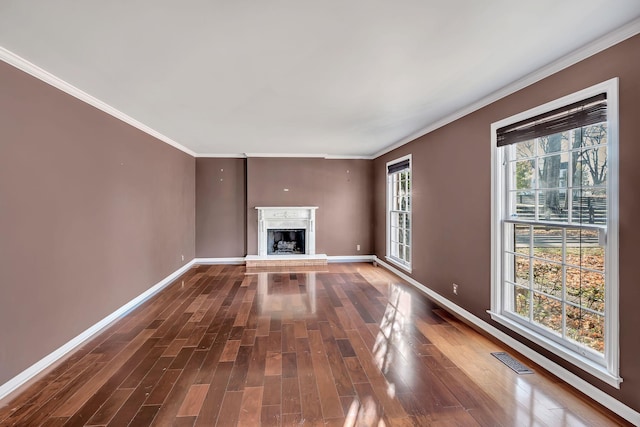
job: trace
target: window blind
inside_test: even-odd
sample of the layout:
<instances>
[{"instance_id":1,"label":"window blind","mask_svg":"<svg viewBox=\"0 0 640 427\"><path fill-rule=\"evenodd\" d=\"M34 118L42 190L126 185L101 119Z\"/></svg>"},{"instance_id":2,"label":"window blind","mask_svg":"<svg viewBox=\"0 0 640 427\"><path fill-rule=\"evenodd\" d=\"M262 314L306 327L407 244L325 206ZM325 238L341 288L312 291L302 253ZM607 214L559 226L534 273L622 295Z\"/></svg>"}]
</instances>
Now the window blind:
<instances>
[{"instance_id":1,"label":"window blind","mask_svg":"<svg viewBox=\"0 0 640 427\"><path fill-rule=\"evenodd\" d=\"M393 174L402 171L406 169L409 169L410 164L410 160L408 158L397 163L392 164L388 166L388 174Z\"/></svg>"},{"instance_id":2,"label":"window blind","mask_svg":"<svg viewBox=\"0 0 640 427\"><path fill-rule=\"evenodd\" d=\"M602 93L586 99L509 125L498 129L497 132L497 146L504 146L577 128L601 122L606 121L607 117L607 106L606 93Z\"/></svg>"}]
</instances>

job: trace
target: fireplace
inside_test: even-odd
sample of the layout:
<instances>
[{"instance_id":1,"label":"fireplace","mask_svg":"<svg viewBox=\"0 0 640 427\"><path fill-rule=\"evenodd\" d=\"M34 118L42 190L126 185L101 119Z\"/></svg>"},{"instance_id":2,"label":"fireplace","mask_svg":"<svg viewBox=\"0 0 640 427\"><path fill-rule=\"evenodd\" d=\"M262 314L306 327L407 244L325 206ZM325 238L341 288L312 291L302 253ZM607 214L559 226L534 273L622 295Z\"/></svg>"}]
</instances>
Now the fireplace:
<instances>
[{"instance_id":1,"label":"fireplace","mask_svg":"<svg viewBox=\"0 0 640 427\"><path fill-rule=\"evenodd\" d=\"M305 237L306 231L305 229L267 229L267 255L298 255L306 253Z\"/></svg>"},{"instance_id":2,"label":"fireplace","mask_svg":"<svg viewBox=\"0 0 640 427\"><path fill-rule=\"evenodd\" d=\"M270 258L282 256L289 256L302 257L315 255L315 214L317 207L255 207L258 211L258 258Z\"/></svg>"},{"instance_id":3,"label":"fireplace","mask_svg":"<svg viewBox=\"0 0 640 427\"><path fill-rule=\"evenodd\" d=\"M315 214L318 207L256 207L258 214L258 255L247 255L245 259L247 268L258 267L327 266L327 254L316 254L316 225Z\"/></svg>"}]
</instances>

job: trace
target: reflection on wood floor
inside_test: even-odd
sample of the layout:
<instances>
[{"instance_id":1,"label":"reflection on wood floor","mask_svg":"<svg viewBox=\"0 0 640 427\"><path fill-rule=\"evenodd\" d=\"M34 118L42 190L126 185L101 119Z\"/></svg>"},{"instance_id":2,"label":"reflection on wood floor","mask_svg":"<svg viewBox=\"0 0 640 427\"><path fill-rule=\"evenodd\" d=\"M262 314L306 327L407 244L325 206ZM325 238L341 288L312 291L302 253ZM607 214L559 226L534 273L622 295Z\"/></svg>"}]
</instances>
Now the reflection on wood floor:
<instances>
[{"instance_id":1,"label":"reflection on wood floor","mask_svg":"<svg viewBox=\"0 0 640 427\"><path fill-rule=\"evenodd\" d=\"M0 425L93 426L195 426L284 426L309 425L362 426L535 426L623 426L625 422L525 360L519 359L537 373L520 377L489 354L503 349L431 304L424 296L385 270L368 264L331 264L324 270L247 272L244 266L201 266L193 268L166 289L97 336L0 409Z\"/></svg>"}]
</instances>

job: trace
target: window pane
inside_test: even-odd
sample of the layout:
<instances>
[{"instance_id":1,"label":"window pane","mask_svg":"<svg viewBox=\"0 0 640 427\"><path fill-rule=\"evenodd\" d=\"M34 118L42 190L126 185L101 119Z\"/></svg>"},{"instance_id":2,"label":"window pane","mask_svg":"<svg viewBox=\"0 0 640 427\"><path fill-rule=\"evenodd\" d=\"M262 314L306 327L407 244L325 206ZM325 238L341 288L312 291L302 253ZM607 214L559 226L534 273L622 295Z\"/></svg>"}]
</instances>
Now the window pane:
<instances>
[{"instance_id":1,"label":"window pane","mask_svg":"<svg viewBox=\"0 0 640 427\"><path fill-rule=\"evenodd\" d=\"M572 196L572 209L571 216L572 222L580 224L593 224L595 221L595 210L592 200L582 197L582 189L571 190Z\"/></svg>"},{"instance_id":2,"label":"window pane","mask_svg":"<svg viewBox=\"0 0 640 427\"><path fill-rule=\"evenodd\" d=\"M562 247L563 231L561 228L540 226L533 226L534 241L533 256L556 262L562 262Z\"/></svg>"},{"instance_id":3,"label":"window pane","mask_svg":"<svg viewBox=\"0 0 640 427\"><path fill-rule=\"evenodd\" d=\"M403 259L404 259L404 247L403 245L399 245L398 248L398 258Z\"/></svg>"},{"instance_id":4,"label":"window pane","mask_svg":"<svg viewBox=\"0 0 640 427\"><path fill-rule=\"evenodd\" d=\"M520 253L526 255L530 255L530 227L523 225L514 225L515 239L515 252Z\"/></svg>"},{"instance_id":5,"label":"window pane","mask_svg":"<svg viewBox=\"0 0 640 427\"><path fill-rule=\"evenodd\" d=\"M559 133L542 137L538 139L539 146L538 147L538 155L543 155L549 153L554 153L568 150L568 141L569 133L564 131L563 133Z\"/></svg>"},{"instance_id":6,"label":"window pane","mask_svg":"<svg viewBox=\"0 0 640 427\"><path fill-rule=\"evenodd\" d=\"M393 227L392 225L391 229L390 238L392 243L397 243L399 239L399 230L397 227Z\"/></svg>"},{"instance_id":7,"label":"window pane","mask_svg":"<svg viewBox=\"0 0 640 427\"><path fill-rule=\"evenodd\" d=\"M558 301L542 294L536 293L534 291L533 302L534 303L533 310L533 321L557 333L561 333L562 329L562 304Z\"/></svg>"},{"instance_id":8,"label":"window pane","mask_svg":"<svg viewBox=\"0 0 640 427\"><path fill-rule=\"evenodd\" d=\"M589 174L588 165L586 160L583 156L583 151L573 151L571 155L573 171L572 185L574 188L578 187L589 186Z\"/></svg>"},{"instance_id":9,"label":"window pane","mask_svg":"<svg viewBox=\"0 0 640 427\"><path fill-rule=\"evenodd\" d=\"M572 190L572 221L581 224L606 224L607 220L606 191L603 189L586 187L581 189Z\"/></svg>"},{"instance_id":10,"label":"window pane","mask_svg":"<svg viewBox=\"0 0 640 427\"><path fill-rule=\"evenodd\" d=\"M534 260L533 265L533 286L534 290L558 297L562 297L562 265L560 264L546 262L538 260Z\"/></svg>"},{"instance_id":11,"label":"window pane","mask_svg":"<svg viewBox=\"0 0 640 427\"><path fill-rule=\"evenodd\" d=\"M583 293L582 306L598 312L604 313L605 309L605 280L603 274L590 271L583 271L582 276L582 285Z\"/></svg>"},{"instance_id":12,"label":"window pane","mask_svg":"<svg viewBox=\"0 0 640 427\"><path fill-rule=\"evenodd\" d=\"M566 331L568 337L577 342L582 343L591 348L601 353L604 352L604 317L596 314L590 313L579 308L571 306L566 306Z\"/></svg>"},{"instance_id":13,"label":"window pane","mask_svg":"<svg viewBox=\"0 0 640 427\"><path fill-rule=\"evenodd\" d=\"M567 192L564 188L559 190L547 190L539 191L539 197L538 201L539 207L539 219L547 221L566 222L568 221L568 209Z\"/></svg>"},{"instance_id":14,"label":"window pane","mask_svg":"<svg viewBox=\"0 0 640 427\"><path fill-rule=\"evenodd\" d=\"M582 265L587 268L601 271L605 271L605 248L600 246L583 246L581 249ZM597 233L597 232L589 230L593 233Z\"/></svg>"},{"instance_id":15,"label":"window pane","mask_svg":"<svg viewBox=\"0 0 640 427\"><path fill-rule=\"evenodd\" d=\"M411 261L411 257L410 248L411 247L407 246L405 248L405 261L409 262Z\"/></svg>"},{"instance_id":16,"label":"window pane","mask_svg":"<svg viewBox=\"0 0 640 427\"><path fill-rule=\"evenodd\" d=\"M583 296L582 287L581 270L577 268L567 267L566 270L566 300L580 306L582 305L582 298Z\"/></svg>"},{"instance_id":17,"label":"window pane","mask_svg":"<svg viewBox=\"0 0 640 427\"><path fill-rule=\"evenodd\" d=\"M515 162L515 166L513 171L515 178L516 189L521 190L526 189L530 189L534 188L535 168L535 160L527 160Z\"/></svg>"},{"instance_id":18,"label":"window pane","mask_svg":"<svg viewBox=\"0 0 640 427\"><path fill-rule=\"evenodd\" d=\"M399 219L398 217L399 213L397 212L391 212L390 215L390 223L392 227L396 227L399 226Z\"/></svg>"},{"instance_id":19,"label":"window pane","mask_svg":"<svg viewBox=\"0 0 640 427\"><path fill-rule=\"evenodd\" d=\"M511 285L513 289L513 311L517 314L526 318L529 319L530 313L530 291L526 289L516 286Z\"/></svg>"},{"instance_id":20,"label":"window pane","mask_svg":"<svg viewBox=\"0 0 640 427\"><path fill-rule=\"evenodd\" d=\"M597 188L587 188L582 188L582 197L587 205L589 212L588 220L595 224L599 224L606 225L608 216L607 209L607 197L605 189Z\"/></svg>"},{"instance_id":21,"label":"window pane","mask_svg":"<svg viewBox=\"0 0 640 427\"><path fill-rule=\"evenodd\" d=\"M533 140L529 140L514 144L514 147L516 155L516 159L531 158L535 156L536 145Z\"/></svg>"},{"instance_id":22,"label":"window pane","mask_svg":"<svg viewBox=\"0 0 640 427\"><path fill-rule=\"evenodd\" d=\"M587 312L583 312L583 316L582 327L580 336L583 343L587 346L601 353L604 352L604 330L605 320L604 316Z\"/></svg>"},{"instance_id":23,"label":"window pane","mask_svg":"<svg viewBox=\"0 0 640 427\"><path fill-rule=\"evenodd\" d=\"M600 123L581 128L576 130L576 140L577 146L590 146L606 144L607 142L607 123Z\"/></svg>"},{"instance_id":24,"label":"window pane","mask_svg":"<svg viewBox=\"0 0 640 427\"><path fill-rule=\"evenodd\" d=\"M529 287L530 267L530 258L517 256L516 255L514 265L515 263L515 282L524 286Z\"/></svg>"},{"instance_id":25,"label":"window pane","mask_svg":"<svg viewBox=\"0 0 640 427\"><path fill-rule=\"evenodd\" d=\"M584 186L606 186L608 169L607 146L598 147L572 152L572 160L574 167L573 187Z\"/></svg>"},{"instance_id":26,"label":"window pane","mask_svg":"<svg viewBox=\"0 0 640 427\"><path fill-rule=\"evenodd\" d=\"M566 310L566 333L568 337L575 341L580 342L580 339L582 327L582 311L580 308L569 305L567 305Z\"/></svg>"},{"instance_id":27,"label":"window pane","mask_svg":"<svg viewBox=\"0 0 640 427\"><path fill-rule=\"evenodd\" d=\"M561 182L561 169L565 171L566 175L566 162L562 162L561 155L553 155L549 156L543 157L538 160L538 167L539 189L556 189L562 187Z\"/></svg>"},{"instance_id":28,"label":"window pane","mask_svg":"<svg viewBox=\"0 0 640 427\"><path fill-rule=\"evenodd\" d=\"M535 193L528 191L519 191L511 193L512 201L512 212L515 212L515 217L519 219L528 220L535 220Z\"/></svg>"},{"instance_id":29,"label":"window pane","mask_svg":"<svg viewBox=\"0 0 640 427\"><path fill-rule=\"evenodd\" d=\"M605 252L604 247L600 246L599 241L599 232L596 230L574 229L567 230L566 253L566 263L571 265L603 271L605 267Z\"/></svg>"}]
</instances>

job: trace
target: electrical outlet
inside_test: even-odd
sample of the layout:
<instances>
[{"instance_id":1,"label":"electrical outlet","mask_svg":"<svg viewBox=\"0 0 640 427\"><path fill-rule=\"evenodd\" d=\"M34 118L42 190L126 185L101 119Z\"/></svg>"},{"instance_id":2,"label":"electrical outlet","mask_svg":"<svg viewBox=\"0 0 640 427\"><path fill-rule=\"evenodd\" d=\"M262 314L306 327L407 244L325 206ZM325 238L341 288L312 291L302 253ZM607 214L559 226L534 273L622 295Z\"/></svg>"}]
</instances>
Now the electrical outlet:
<instances>
[{"instance_id":1,"label":"electrical outlet","mask_svg":"<svg viewBox=\"0 0 640 427\"><path fill-rule=\"evenodd\" d=\"M360 251L361 247L359 244L357 245L356 246L357 251Z\"/></svg>"},{"instance_id":2,"label":"electrical outlet","mask_svg":"<svg viewBox=\"0 0 640 427\"><path fill-rule=\"evenodd\" d=\"M453 283L453 289L452 287L453 293L453 294L457 295L458 293L458 285L455 283Z\"/></svg>"},{"instance_id":3,"label":"electrical outlet","mask_svg":"<svg viewBox=\"0 0 640 427\"><path fill-rule=\"evenodd\" d=\"M181 260L184 261L184 255L181 255Z\"/></svg>"}]
</instances>

